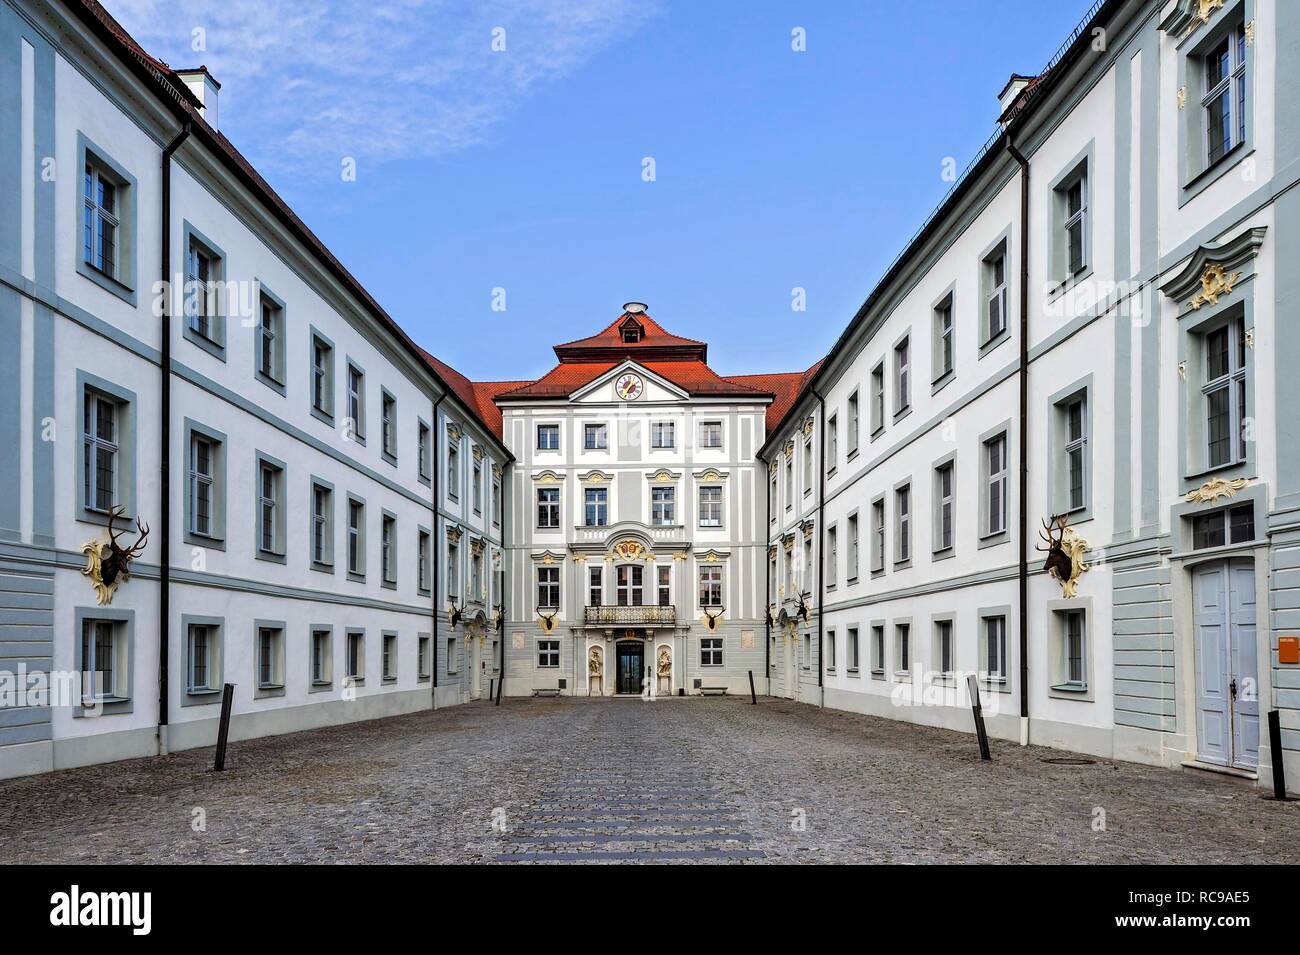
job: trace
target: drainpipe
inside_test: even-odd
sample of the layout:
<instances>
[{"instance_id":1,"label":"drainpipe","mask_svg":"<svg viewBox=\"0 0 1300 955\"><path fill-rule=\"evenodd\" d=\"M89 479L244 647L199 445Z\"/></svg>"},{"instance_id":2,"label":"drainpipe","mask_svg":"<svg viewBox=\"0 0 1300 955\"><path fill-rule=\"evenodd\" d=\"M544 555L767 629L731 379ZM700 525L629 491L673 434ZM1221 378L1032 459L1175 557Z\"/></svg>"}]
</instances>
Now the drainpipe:
<instances>
[{"instance_id":1,"label":"drainpipe","mask_svg":"<svg viewBox=\"0 0 1300 955\"><path fill-rule=\"evenodd\" d=\"M503 694L506 671L506 622L508 618L506 595L509 589L507 579L509 574L508 555L508 528L507 485L509 462L503 462L502 469L500 509L501 525L501 548L502 570L501 578L502 592L498 595L501 618L501 628L499 632L498 700Z\"/></svg>"},{"instance_id":2,"label":"drainpipe","mask_svg":"<svg viewBox=\"0 0 1300 955\"><path fill-rule=\"evenodd\" d=\"M818 448L818 463L819 469L818 484L817 529L818 536L817 553L817 574L818 590L816 606L819 620L818 639L818 656L819 662L818 685L821 692L821 705L825 707L824 694L824 637L825 629L823 609L823 603L825 595L824 578L824 551L825 535L824 531L825 467L825 403L823 395L815 390L813 392L819 402L819 426L817 438Z\"/></svg>"},{"instance_id":3,"label":"drainpipe","mask_svg":"<svg viewBox=\"0 0 1300 955\"><path fill-rule=\"evenodd\" d=\"M1029 272L1028 256L1029 246L1029 162L1008 138L1007 150L1021 169L1021 192L1019 312L1018 435L1018 541L1020 716L1020 742L1022 746L1029 743L1028 590L1028 390Z\"/></svg>"},{"instance_id":4,"label":"drainpipe","mask_svg":"<svg viewBox=\"0 0 1300 955\"><path fill-rule=\"evenodd\" d=\"M438 452L441 446L442 431L438 419L439 408L446 395L445 391L432 405L431 482L432 504L433 511L431 553L430 558L432 562L431 599L433 612L431 665L432 669L431 708L436 709L436 694L438 686L439 606L440 571L441 562L440 551L441 536L439 523L440 517L440 477L442 465Z\"/></svg>"},{"instance_id":5,"label":"drainpipe","mask_svg":"<svg viewBox=\"0 0 1300 955\"><path fill-rule=\"evenodd\" d=\"M766 582L764 611L765 627L765 669L764 676L767 681L768 693L771 693L770 678L771 659L770 659L772 623L770 617L772 578L769 552L771 545L771 482L768 474L764 473L762 477L766 488L766 507L765 534L769 540L769 544L764 549L761 555L765 569L765 578ZM765 468L769 466L768 462L764 461Z\"/></svg>"},{"instance_id":6,"label":"drainpipe","mask_svg":"<svg viewBox=\"0 0 1300 955\"><path fill-rule=\"evenodd\" d=\"M168 754L169 693L170 587L170 551L171 529L170 515L171 363L171 317L172 303L170 230L171 214L171 158L190 135L191 124L187 119L176 136L161 153L161 226L160 231L162 292L160 338L160 491L159 622L158 628L159 654L158 668L159 702L157 738L159 755Z\"/></svg>"}]
</instances>

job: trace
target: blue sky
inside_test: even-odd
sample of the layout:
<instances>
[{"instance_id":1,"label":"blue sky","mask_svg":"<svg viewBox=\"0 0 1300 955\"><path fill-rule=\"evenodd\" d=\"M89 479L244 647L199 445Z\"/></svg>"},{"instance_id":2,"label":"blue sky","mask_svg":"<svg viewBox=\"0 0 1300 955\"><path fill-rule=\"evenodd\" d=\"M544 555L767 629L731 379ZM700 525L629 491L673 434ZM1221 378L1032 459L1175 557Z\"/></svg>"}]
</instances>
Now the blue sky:
<instances>
[{"instance_id":1,"label":"blue sky","mask_svg":"<svg viewBox=\"0 0 1300 955\"><path fill-rule=\"evenodd\" d=\"M589 334L615 318L623 301L640 300L671 331L710 342L710 363L723 375L804 369L827 351L886 267L949 187L940 176L947 156L961 169L993 130L997 93L1012 71L1037 73L1084 13L1088 0L935 0L817 3L584 0L302 2L286 0L107 0L106 5L150 51L177 67L206 63L221 82L220 126L354 274L417 341L474 379L535 378L554 363L550 345ZM791 309L794 287L806 289L806 312ZM790 49L795 27L805 30L806 53ZM355 182L340 175L346 156L356 160ZM505 289L505 312L491 309L496 288ZM496 27L504 28L505 51L491 50ZM645 158L654 159L654 182L642 179Z\"/></svg>"}]
</instances>

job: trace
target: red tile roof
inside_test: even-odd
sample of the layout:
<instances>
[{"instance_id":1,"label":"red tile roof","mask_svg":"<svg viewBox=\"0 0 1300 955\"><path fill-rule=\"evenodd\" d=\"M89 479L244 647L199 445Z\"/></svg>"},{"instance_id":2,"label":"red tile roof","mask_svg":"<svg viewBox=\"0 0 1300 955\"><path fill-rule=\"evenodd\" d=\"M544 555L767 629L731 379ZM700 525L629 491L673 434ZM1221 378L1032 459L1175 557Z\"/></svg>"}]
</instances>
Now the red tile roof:
<instances>
[{"instance_id":1,"label":"red tile roof","mask_svg":"<svg viewBox=\"0 0 1300 955\"><path fill-rule=\"evenodd\" d=\"M529 381L483 382L473 382L452 367L421 348L424 358L470 413L474 414L487 429L498 438L503 438L501 410L494 404L494 399L498 393L527 385Z\"/></svg>"},{"instance_id":2,"label":"red tile roof","mask_svg":"<svg viewBox=\"0 0 1300 955\"><path fill-rule=\"evenodd\" d=\"M760 399L771 396L769 391L719 376L702 361L637 361L638 365L684 390L692 396L729 396ZM497 395L497 399L504 401L567 396L624 363L624 358L615 361L593 362L562 362L537 381Z\"/></svg>"},{"instance_id":3,"label":"red tile roof","mask_svg":"<svg viewBox=\"0 0 1300 955\"><path fill-rule=\"evenodd\" d=\"M655 358L707 362L707 343L670 334L646 312L631 314L625 312L595 335L554 346L557 358L562 362L588 362L614 359L620 357L635 357L639 360ZM622 336L623 325L633 321L642 327L642 335L637 342L624 342Z\"/></svg>"},{"instance_id":4,"label":"red tile roof","mask_svg":"<svg viewBox=\"0 0 1300 955\"><path fill-rule=\"evenodd\" d=\"M771 392L774 396L774 401L768 408L766 414L766 429L769 437L802 396L806 387L821 366L821 360L803 372L762 374L756 375L729 376L727 380L761 390Z\"/></svg>"}]
</instances>

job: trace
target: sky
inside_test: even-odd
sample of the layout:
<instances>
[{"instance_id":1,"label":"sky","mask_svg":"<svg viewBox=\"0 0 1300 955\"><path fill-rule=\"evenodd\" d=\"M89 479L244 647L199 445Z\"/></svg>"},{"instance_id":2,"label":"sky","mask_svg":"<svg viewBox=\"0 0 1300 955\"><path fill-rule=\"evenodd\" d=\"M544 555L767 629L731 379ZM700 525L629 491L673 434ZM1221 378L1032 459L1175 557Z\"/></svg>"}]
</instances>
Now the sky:
<instances>
[{"instance_id":1,"label":"sky","mask_svg":"<svg viewBox=\"0 0 1300 955\"><path fill-rule=\"evenodd\" d=\"M723 375L804 370L827 352L888 266L950 187L944 168L963 168L995 129L998 93L1012 72L1038 73L1087 10L1088 0L940 0L829 2L686 0L370 0L105 0L105 5L150 52L178 68L206 64L220 83L219 127L414 340L475 380L536 378L555 364L551 345L590 335L619 316L623 302L640 300L668 331L709 342L710 364Z\"/></svg>"}]
</instances>

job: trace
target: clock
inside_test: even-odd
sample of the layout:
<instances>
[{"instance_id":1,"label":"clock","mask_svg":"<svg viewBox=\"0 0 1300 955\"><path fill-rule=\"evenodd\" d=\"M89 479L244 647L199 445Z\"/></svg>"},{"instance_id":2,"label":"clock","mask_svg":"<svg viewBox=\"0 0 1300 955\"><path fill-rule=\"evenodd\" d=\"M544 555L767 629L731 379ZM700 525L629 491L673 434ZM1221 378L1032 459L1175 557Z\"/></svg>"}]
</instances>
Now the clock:
<instances>
[{"instance_id":1,"label":"clock","mask_svg":"<svg viewBox=\"0 0 1300 955\"><path fill-rule=\"evenodd\" d=\"M641 377L633 373L626 373L618 378L615 385L616 394L620 400L631 401L640 397L644 390L644 383Z\"/></svg>"}]
</instances>

